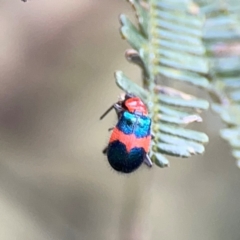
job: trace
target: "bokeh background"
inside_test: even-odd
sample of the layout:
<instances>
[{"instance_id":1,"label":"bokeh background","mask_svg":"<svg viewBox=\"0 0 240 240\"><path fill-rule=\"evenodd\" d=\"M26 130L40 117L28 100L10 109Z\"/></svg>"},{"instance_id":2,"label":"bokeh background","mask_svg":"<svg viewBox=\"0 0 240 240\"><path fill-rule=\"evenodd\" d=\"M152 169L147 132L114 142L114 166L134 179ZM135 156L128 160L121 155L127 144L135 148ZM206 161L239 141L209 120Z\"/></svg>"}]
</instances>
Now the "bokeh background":
<instances>
[{"instance_id":1,"label":"bokeh background","mask_svg":"<svg viewBox=\"0 0 240 240\"><path fill-rule=\"evenodd\" d=\"M0 240L156 240L160 239L175 240L240 240L240 173L234 162L227 144L220 139L218 131L222 124L217 116L210 111L204 114L205 122L198 128L209 134L210 143L206 146L206 155L189 159L171 159L171 168L161 169L155 166L150 170L145 166L129 176L118 174L111 169L101 152L107 143L109 135L108 128L114 125L116 118L114 113L108 115L103 121L99 121L99 117L118 97L121 92L115 85L113 74L115 70L122 70L133 79L139 81L140 72L138 68L128 63L124 58L124 50L130 46L119 36L118 14L125 13L134 17L130 7L124 0L73 0L69 1L57 0L30 0L24 4L21 0L0 1ZM208 99L207 95L199 91L198 95Z\"/></svg>"}]
</instances>

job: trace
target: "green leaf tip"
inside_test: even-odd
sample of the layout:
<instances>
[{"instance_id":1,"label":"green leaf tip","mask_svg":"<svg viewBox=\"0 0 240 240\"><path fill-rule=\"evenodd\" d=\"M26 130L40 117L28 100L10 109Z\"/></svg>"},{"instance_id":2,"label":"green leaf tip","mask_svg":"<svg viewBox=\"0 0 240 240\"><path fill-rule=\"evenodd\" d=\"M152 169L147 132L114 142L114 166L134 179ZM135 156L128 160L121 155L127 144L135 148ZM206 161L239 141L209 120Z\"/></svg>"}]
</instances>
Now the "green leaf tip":
<instances>
[{"instance_id":1,"label":"green leaf tip","mask_svg":"<svg viewBox=\"0 0 240 240\"><path fill-rule=\"evenodd\" d=\"M167 158L165 158L162 154L158 153L152 153L151 158L154 163L161 168L171 167L170 166L170 164Z\"/></svg>"},{"instance_id":2,"label":"green leaf tip","mask_svg":"<svg viewBox=\"0 0 240 240\"><path fill-rule=\"evenodd\" d=\"M141 87L135 83L130 80L124 73L120 71L116 71L115 74L116 83L122 90L126 92L135 94L135 95L140 97L142 100L146 100L148 95L147 91L145 90Z\"/></svg>"}]
</instances>

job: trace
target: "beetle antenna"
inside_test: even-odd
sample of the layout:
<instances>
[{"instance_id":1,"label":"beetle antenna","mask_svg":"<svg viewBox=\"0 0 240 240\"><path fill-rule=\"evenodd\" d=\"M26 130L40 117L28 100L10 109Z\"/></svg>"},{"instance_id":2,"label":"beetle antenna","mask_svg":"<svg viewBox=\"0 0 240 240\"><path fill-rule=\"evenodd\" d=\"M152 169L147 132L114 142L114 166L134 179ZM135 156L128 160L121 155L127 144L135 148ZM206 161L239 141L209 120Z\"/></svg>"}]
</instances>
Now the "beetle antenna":
<instances>
[{"instance_id":1,"label":"beetle antenna","mask_svg":"<svg viewBox=\"0 0 240 240\"><path fill-rule=\"evenodd\" d=\"M104 114L100 117L100 121L101 120L114 108L114 105L112 105L111 107L110 105L110 109L109 107Z\"/></svg>"}]
</instances>

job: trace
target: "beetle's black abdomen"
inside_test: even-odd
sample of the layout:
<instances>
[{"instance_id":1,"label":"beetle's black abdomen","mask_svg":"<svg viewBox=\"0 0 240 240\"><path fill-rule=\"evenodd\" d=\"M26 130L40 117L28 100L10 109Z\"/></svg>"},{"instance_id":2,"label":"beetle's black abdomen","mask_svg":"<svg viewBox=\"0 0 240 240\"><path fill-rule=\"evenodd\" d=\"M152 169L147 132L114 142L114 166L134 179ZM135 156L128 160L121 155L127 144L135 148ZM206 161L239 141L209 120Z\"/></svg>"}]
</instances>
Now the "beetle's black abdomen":
<instances>
[{"instance_id":1,"label":"beetle's black abdomen","mask_svg":"<svg viewBox=\"0 0 240 240\"><path fill-rule=\"evenodd\" d=\"M111 142L108 147L107 154L108 160L111 166L117 171L125 173L130 173L137 169L143 162L144 159L146 154L145 150L142 148L132 148L130 152L127 152L127 150L125 144L121 143L121 142L117 140L112 142Z\"/></svg>"}]
</instances>

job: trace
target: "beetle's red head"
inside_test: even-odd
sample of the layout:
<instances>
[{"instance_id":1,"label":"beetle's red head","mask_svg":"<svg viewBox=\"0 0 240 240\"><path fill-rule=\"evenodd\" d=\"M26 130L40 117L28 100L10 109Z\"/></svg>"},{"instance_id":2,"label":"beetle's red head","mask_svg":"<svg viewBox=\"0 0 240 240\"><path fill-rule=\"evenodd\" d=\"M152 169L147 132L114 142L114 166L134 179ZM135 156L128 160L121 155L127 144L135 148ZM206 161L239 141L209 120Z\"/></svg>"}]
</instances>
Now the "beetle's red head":
<instances>
[{"instance_id":1,"label":"beetle's red head","mask_svg":"<svg viewBox=\"0 0 240 240\"><path fill-rule=\"evenodd\" d=\"M147 115L148 113L147 106L143 103L141 99L132 94L127 93L123 102L122 103L123 108L124 108L128 111L134 113L140 113L144 115Z\"/></svg>"},{"instance_id":2,"label":"beetle's red head","mask_svg":"<svg viewBox=\"0 0 240 240\"><path fill-rule=\"evenodd\" d=\"M120 97L119 101L111 106L100 118L100 120L104 118L112 109L115 109L118 116L119 117L121 116L122 112L127 111L133 113L138 113L142 115L148 115L148 113L147 106L143 103L141 99L132 94L128 93Z\"/></svg>"}]
</instances>

